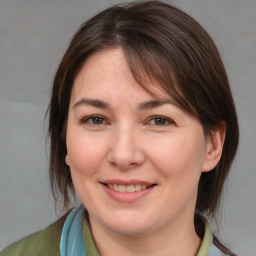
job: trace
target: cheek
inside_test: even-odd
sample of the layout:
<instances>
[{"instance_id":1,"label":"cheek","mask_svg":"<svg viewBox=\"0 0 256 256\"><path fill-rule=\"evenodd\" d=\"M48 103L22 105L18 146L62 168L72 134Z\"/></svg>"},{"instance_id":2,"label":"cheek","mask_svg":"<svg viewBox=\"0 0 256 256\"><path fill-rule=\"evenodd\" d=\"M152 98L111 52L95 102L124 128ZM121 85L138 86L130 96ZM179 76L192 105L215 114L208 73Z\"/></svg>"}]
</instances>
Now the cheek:
<instances>
[{"instance_id":1,"label":"cheek","mask_svg":"<svg viewBox=\"0 0 256 256\"><path fill-rule=\"evenodd\" d=\"M151 160L157 169L166 177L170 177L175 180L189 183L189 180L193 179L198 180L200 176L204 157L204 144L202 138L196 136L191 139L187 139L186 140L187 136L183 136L181 137L177 135L158 143L151 147Z\"/></svg>"},{"instance_id":2,"label":"cheek","mask_svg":"<svg viewBox=\"0 0 256 256\"><path fill-rule=\"evenodd\" d=\"M93 200L95 199L93 195L97 195L97 186L95 186L95 181L97 181L99 172L103 161L103 145L96 139L84 138L77 132L72 134L72 136L67 136L67 144L68 152L70 160L70 169L73 182L76 192L83 203L89 208L93 205Z\"/></svg>"},{"instance_id":3,"label":"cheek","mask_svg":"<svg viewBox=\"0 0 256 256\"><path fill-rule=\"evenodd\" d=\"M104 158L105 152L104 152L106 147L107 146L103 145L102 140L94 138L91 138L87 135L85 139L83 136L76 135L78 136L67 137L67 147L68 153L71 163L71 172L76 173L80 173L83 175L89 175L97 171L97 170L99 166L102 162Z\"/></svg>"},{"instance_id":4,"label":"cheek","mask_svg":"<svg viewBox=\"0 0 256 256\"><path fill-rule=\"evenodd\" d=\"M167 174L172 171L174 171L178 169L178 168L182 163L182 159L186 153L183 151L185 150L183 146L184 145L182 142L175 138L167 138L167 139L160 141L161 140L155 141L154 140L151 144L150 151L149 155L151 156L150 158L154 165L158 167L157 169L161 170Z\"/></svg>"}]
</instances>

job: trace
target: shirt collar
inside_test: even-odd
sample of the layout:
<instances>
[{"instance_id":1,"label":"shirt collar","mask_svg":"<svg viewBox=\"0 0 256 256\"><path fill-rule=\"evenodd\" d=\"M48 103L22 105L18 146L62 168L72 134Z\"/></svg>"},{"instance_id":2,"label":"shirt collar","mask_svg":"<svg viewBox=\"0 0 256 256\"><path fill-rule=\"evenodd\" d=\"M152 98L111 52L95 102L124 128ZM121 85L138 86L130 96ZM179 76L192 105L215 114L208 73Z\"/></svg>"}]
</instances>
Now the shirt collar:
<instances>
[{"instance_id":1,"label":"shirt collar","mask_svg":"<svg viewBox=\"0 0 256 256\"><path fill-rule=\"evenodd\" d=\"M205 256L209 254L210 249L213 242L213 237L210 227L209 223L205 220L204 223L205 221L205 230L203 239L199 250L197 254L197 256Z\"/></svg>"}]
</instances>

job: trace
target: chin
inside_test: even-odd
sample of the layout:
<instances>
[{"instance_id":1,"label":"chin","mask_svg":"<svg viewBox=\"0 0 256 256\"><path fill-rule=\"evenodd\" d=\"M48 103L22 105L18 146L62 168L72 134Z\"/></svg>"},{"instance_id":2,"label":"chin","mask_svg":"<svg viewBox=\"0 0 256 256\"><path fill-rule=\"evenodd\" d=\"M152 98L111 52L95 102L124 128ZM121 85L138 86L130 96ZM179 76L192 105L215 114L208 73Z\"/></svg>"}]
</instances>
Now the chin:
<instances>
[{"instance_id":1,"label":"chin","mask_svg":"<svg viewBox=\"0 0 256 256\"><path fill-rule=\"evenodd\" d=\"M116 225L109 228L113 231L112 232L116 233L120 235L131 237L144 235L145 234L150 230L149 226L141 225L141 223L133 223L135 222L125 225L120 223L120 225Z\"/></svg>"},{"instance_id":2,"label":"chin","mask_svg":"<svg viewBox=\"0 0 256 256\"><path fill-rule=\"evenodd\" d=\"M151 230L154 225L154 223L153 218L146 218L140 214L139 215L129 214L122 214L124 215L120 215L117 217L114 215L110 216L110 219L106 220L108 219L103 220L105 227L115 233L126 236L136 236L141 235L147 233L147 231ZM122 216L121 218L119 217Z\"/></svg>"}]
</instances>

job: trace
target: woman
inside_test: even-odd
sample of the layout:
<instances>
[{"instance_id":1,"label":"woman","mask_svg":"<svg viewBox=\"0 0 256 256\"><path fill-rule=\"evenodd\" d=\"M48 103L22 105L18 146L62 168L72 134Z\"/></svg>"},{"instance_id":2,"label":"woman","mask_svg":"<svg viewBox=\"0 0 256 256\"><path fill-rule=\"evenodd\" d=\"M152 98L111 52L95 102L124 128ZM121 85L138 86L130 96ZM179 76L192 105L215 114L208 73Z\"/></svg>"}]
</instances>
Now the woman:
<instances>
[{"instance_id":1,"label":"woman","mask_svg":"<svg viewBox=\"0 0 256 256\"><path fill-rule=\"evenodd\" d=\"M53 84L51 101L49 107L49 133L51 144L50 173L51 183L55 198L59 192L63 195L65 207L70 203L70 194L75 190L81 200L82 205L73 209L50 226L6 248L1 255L171 255L235 255L218 241L211 231L208 223L204 217L214 218L217 212L224 183L237 149L238 141L238 127L236 113L227 76L217 49L210 37L200 25L185 13L158 0L110 7L83 24L74 36L59 66Z\"/></svg>"}]
</instances>

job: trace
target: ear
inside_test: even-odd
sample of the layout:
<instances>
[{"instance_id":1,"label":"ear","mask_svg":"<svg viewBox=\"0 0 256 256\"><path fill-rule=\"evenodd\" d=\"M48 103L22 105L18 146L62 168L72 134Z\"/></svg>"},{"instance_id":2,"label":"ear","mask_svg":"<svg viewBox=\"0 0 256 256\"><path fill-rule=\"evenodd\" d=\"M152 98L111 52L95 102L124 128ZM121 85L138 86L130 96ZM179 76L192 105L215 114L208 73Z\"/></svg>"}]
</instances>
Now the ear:
<instances>
[{"instance_id":1,"label":"ear","mask_svg":"<svg viewBox=\"0 0 256 256\"><path fill-rule=\"evenodd\" d=\"M68 155L65 156L65 161L68 166L70 165L70 160Z\"/></svg>"},{"instance_id":2,"label":"ear","mask_svg":"<svg viewBox=\"0 0 256 256\"><path fill-rule=\"evenodd\" d=\"M221 157L226 133L226 125L224 121L223 121L216 130L213 131L206 139L206 151L205 160L202 168L202 172L208 172L214 169L218 163Z\"/></svg>"}]
</instances>

